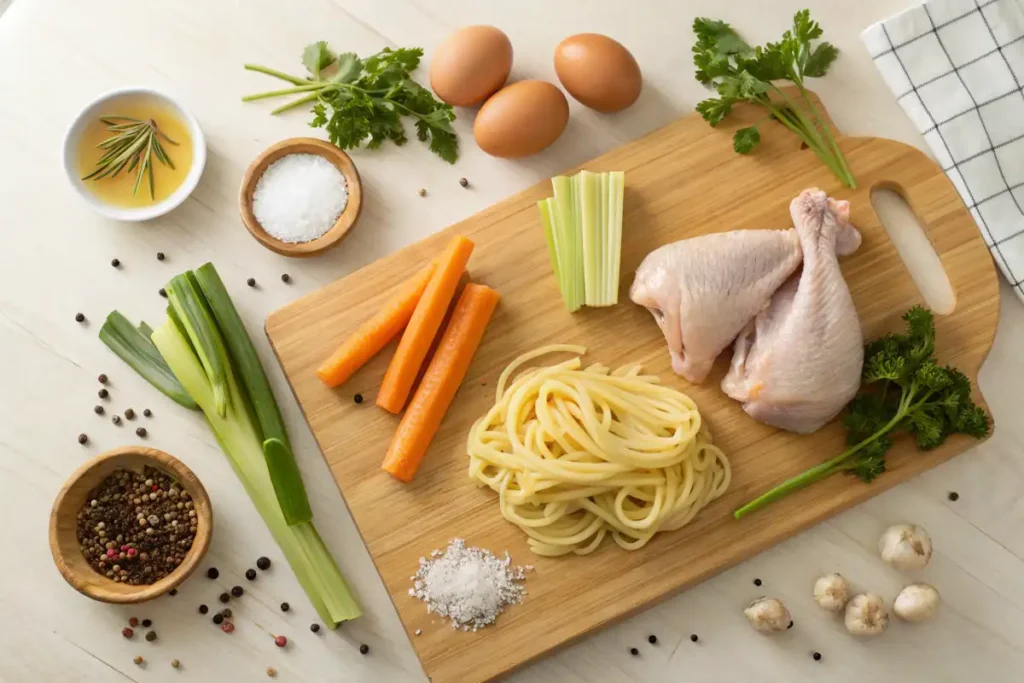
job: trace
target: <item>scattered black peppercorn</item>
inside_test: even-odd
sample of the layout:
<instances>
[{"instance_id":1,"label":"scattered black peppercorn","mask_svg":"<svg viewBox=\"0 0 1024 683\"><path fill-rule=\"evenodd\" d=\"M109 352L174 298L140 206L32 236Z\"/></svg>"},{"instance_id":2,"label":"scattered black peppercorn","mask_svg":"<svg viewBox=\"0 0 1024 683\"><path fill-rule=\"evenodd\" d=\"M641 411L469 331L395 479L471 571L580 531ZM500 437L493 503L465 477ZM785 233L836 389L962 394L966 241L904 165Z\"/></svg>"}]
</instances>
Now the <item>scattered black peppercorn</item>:
<instances>
[{"instance_id":1,"label":"scattered black peppercorn","mask_svg":"<svg viewBox=\"0 0 1024 683\"><path fill-rule=\"evenodd\" d=\"M656 636L656 635L651 634L648 638L648 642L653 645L657 644L658 640Z\"/></svg>"},{"instance_id":2,"label":"scattered black peppercorn","mask_svg":"<svg viewBox=\"0 0 1024 683\"><path fill-rule=\"evenodd\" d=\"M959 499L959 495L956 491L951 491L948 495L948 500L955 502Z\"/></svg>"},{"instance_id":3,"label":"scattered black peppercorn","mask_svg":"<svg viewBox=\"0 0 1024 683\"><path fill-rule=\"evenodd\" d=\"M255 279L251 277L247 279L247 285L250 287L255 287L256 285L256 281Z\"/></svg>"},{"instance_id":4,"label":"scattered black peppercorn","mask_svg":"<svg viewBox=\"0 0 1024 683\"><path fill-rule=\"evenodd\" d=\"M259 569L264 571L269 569L271 565L270 559L264 556L257 559L256 565Z\"/></svg>"},{"instance_id":5,"label":"scattered black peppercorn","mask_svg":"<svg viewBox=\"0 0 1024 683\"><path fill-rule=\"evenodd\" d=\"M236 585L231 588L230 592L232 596L237 598L242 596L244 593L243 587Z\"/></svg>"},{"instance_id":6,"label":"scattered black peppercorn","mask_svg":"<svg viewBox=\"0 0 1024 683\"><path fill-rule=\"evenodd\" d=\"M793 628L794 624L794 621L791 620L788 624L787 627L787 629L789 629Z\"/></svg>"},{"instance_id":7,"label":"scattered black peppercorn","mask_svg":"<svg viewBox=\"0 0 1024 683\"><path fill-rule=\"evenodd\" d=\"M98 391L98 394L97 394L100 399L106 399L109 395L108 389L102 388Z\"/></svg>"},{"instance_id":8,"label":"scattered black peppercorn","mask_svg":"<svg viewBox=\"0 0 1024 683\"><path fill-rule=\"evenodd\" d=\"M361 644L359 648L359 650L360 654L364 655L368 654L369 650L369 646L366 644Z\"/></svg>"},{"instance_id":9,"label":"scattered black peppercorn","mask_svg":"<svg viewBox=\"0 0 1024 683\"><path fill-rule=\"evenodd\" d=\"M225 619L231 619L233 615L232 610L229 608L225 608L220 612L221 616Z\"/></svg>"},{"instance_id":10,"label":"scattered black peppercorn","mask_svg":"<svg viewBox=\"0 0 1024 683\"><path fill-rule=\"evenodd\" d=\"M88 437L85 433L81 433L78 437L78 443L84 445L88 443Z\"/></svg>"},{"instance_id":11,"label":"scattered black peppercorn","mask_svg":"<svg viewBox=\"0 0 1024 683\"><path fill-rule=\"evenodd\" d=\"M286 612L290 611L290 606L287 602L283 602L280 606L281 611Z\"/></svg>"},{"instance_id":12,"label":"scattered black peppercorn","mask_svg":"<svg viewBox=\"0 0 1024 683\"><path fill-rule=\"evenodd\" d=\"M141 438L145 438L147 436L147 432L146 428L142 427L140 427L136 429L136 435Z\"/></svg>"},{"instance_id":13,"label":"scattered black peppercorn","mask_svg":"<svg viewBox=\"0 0 1024 683\"><path fill-rule=\"evenodd\" d=\"M165 254L162 252L157 252L156 256L157 260L161 261L165 260Z\"/></svg>"},{"instance_id":14,"label":"scattered black peppercorn","mask_svg":"<svg viewBox=\"0 0 1024 683\"><path fill-rule=\"evenodd\" d=\"M178 590L176 588L172 588L169 592L169 595L172 596L172 597L177 595L178 594Z\"/></svg>"},{"instance_id":15,"label":"scattered black peppercorn","mask_svg":"<svg viewBox=\"0 0 1024 683\"><path fill-rule=\"evenodd\" d=\"M209 579L215 579L219 577L219 572L216 567L211 567L207 570L206 574Z\"/></svg>"},{"instance_id":16,"label":"scattered black peppercorn","mask_svg":"<svg viewBox=\"0 0 1024 683\"><path fill-rule=\"evenodd\" d=\"M314 623L310 625L310 628L311 632L316 633L320 632L320 626L318 623Z\"/></svg>"},{"instance_id":17,"label":"scattered black peppercorn","mask_svg":"<svg viewBox=\"0 0 1024 683\"><path fill-rule=\"evenodd\" d=\"M361 404L363 401L363 396L360 394L356 394L354 397L354 402L357 404Z\"/></svg>"},{"instance_id":18,"label":"scattered black peppercorn","mask_svg":"<svg viewBox=\"0 0 1024 683\"><path fill-rule=\"evenodd\" d=\"M632 647L629 651L631 655L635 656L639 656L639 651L636 647Z\"/></svg>"},{"instance_id":19,"label":"scattered black peppercorn","mask_svg":"<svg viewBox=\"0 0 1024 683\"><path fill-rule=\"evenodd\" d=\"M753 580L753 584L758 587L762 585L762 580L758 578L756 578Z\"/></svg>"},{"instance_id":20,"label":"scattered black peppercorn","mask_svg":"<svg viewBox=\"0 0 1024 683\"><path fill-rule=\"evenodd\" d=\"M245 576L247 580L252 581L256 579L257 574L255 569L250 568L245 571Z\"/></svg>"},{"instance_id":21,"label":"scattered black peppercorn","mask_svg":"<svg viewBox=\"0 0 1024 683\"><path fill-rule=\"evenodd\" d=\"M691 634L690 638L691 642L698 642L699 639L697 634Z\"/></svg>"},{"instance_id":22,"label":"scattered black peppercorn","mask_svg":"<svg viewBox=\"0 0 1024 683\"><path fill-rule=\"evenodd\" d=\"M135 413L133 409L131 408L127 408L124 413L124 417L129 420L133 420L135 417Z\"/></svg>"},{"instance_id":23,"label":"scattered black peppercorn","mask_svg":"<svg viewBox=\"0 0 1024 683\"><path fill-rule=\"evenodd\" d=\"M115 258L111 260L111 266L115 268L119 268L121 264L119 260L120 259Z\"/></svg>"},{"instance_id":24,"label":"scattered black peppercorn","mask_svg":"<svg viewBox=\"0 0 1024 683\"><path fill-rule=\"evenodd\" d=\"M105 411L102 405L97 405L95 406L94 407L94 412L98 415L103 415Z\"/></svg>"},{"instance_id":25,"label":"scattered black peppercorn","mask_svg":"<svg viewBox=\"0 0 1024 683\"><path fill-rule=\"evenodd\" d=\"M285 283L289 283L291 279L289 275L286 273L281 275L281 280Z\"/></svg>"},{"instance_id":26,"label":"scattered black peppercorn","mask_svg":"<svg viewBox=\"0 0 1024 683\"><path fill-rule=\"evenodd\" d=\"M151 417L152 415L152 411L147 408L143 410L143 415L146 417Z\"/></svg>"},{"instance_id":27,"label":"scattered black peppercorn","mask_svg":"<svg viewBox=\"0 0 1024 683\"><path fill-rule=\"evenodd\" d=\"M819 661L823 658L820 652L813 652L812 656L815 661Z\"/></svg>"},{"instance_id":28,"label":"scattered black peppercorn","mask_svg":"<svg viewBox=\"0 0 1024 683\"><path fill-rule=\"evenodd\" d=\"M97 379L100 384L107 384L108 380L108 377L104 374L100 374Z\"/></svg>"},{"instance_id":29,"label":"scattered black peppercorn","mask_svg":"<svg viewBox=\"0 0 1024 683\"><path fill-rule=\"evenodd\" d=\"M146 628L150 627L152 625L152 621L151 620L147 618L148 619L144 619L141 621L141 625Z\"/></svg>"},{"instance_id":30,"label":"scattered black peppercorn","mask_svg":"<svg viewBox=\"0 0 1024 683\"><path fill-rule=\"evenodd\" d=\"M207 614L209 610L208 606L204 604L200 604L198 608L198 612L201 614Z\"/></svg>"},{"instance_id":31,"label":"scattered black peppercorn","mask_svg":"<svg viewBox=\"0 0 1024 683\"><path fill-rule=\"evenodd\" d=\"M113 415L111 419L113 424L118 425L122 422L120 416L115 414L116 415Z\"/></svg>"},{"instance_id":32,"label":"scattered black peppercorn","mask_svg":"<svg viewBox=\"0 0 1024 683\"><path fill-rule=\"evenodd\" d=\"M148 631L145 636L145 639L150 642L156 641L157 637L157 633L154 631Z\"/></svg>"},{"instance_id":33,"label":"scattered black peppercorn","mask_svg":"<svg viewBox=\"0 0 1024 683\"><path fill-rule=\"evenodd\" d=\"M166 298L168 296L166 291L165 288L160 288L158 291L161 297Z\"/></svg>"},{"instance_id":34,"label":"scattered black peppercorn","mask_svg":"<svg viewBox=\"0 0 1024 683\"><path fill-rule=\"evenodd\" d=\"M226 592L222 593L219 597L220 602L225 603L229 602L230 598L230 595Z\"/></svg>"},{"instance_id":35,"label":"scattered black peppercorn","mask_svg":"<svg viewBox=\"0 0 1024 683\"><path fill-rule=\"evenodd\" d=\"M464 188L468 187L469 183L467 179L463 177L464 178L460 178L459 183L463 188Z\"/></svg>"},{"instance_id":36,"label":"scattered black peppercorn","mask_svg":"<svg viewBox=\"0 0 1024 683\"><path fill-rule=\"evenodd\" d=\"M77 322L81 323L85 321L85 316L84 314L79 312L80 313L76 313L75 318L76 322Z\"/></svg>"},{"instance_id":37,"label":"scattered black peppercorn","mask_svg":"<svg viewBox=\"0 0 1024 683\"><path fill-rule=\"evenodd\" d=\"M213 623L217 625L220 625L224 620L223 614L217 613L212 618Z\"/></svg>"}]
</instances>

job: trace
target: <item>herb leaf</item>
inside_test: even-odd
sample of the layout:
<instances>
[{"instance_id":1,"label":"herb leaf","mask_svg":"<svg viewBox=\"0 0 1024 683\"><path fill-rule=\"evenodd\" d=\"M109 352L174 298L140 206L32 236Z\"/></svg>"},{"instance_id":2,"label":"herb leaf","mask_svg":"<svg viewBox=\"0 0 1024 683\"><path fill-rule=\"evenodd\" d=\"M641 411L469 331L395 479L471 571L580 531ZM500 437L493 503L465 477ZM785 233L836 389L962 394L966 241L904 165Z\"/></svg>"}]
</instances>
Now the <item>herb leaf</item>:
<instances>
[{"instance_id":1,"label":"herb leaf","mask_svg":"<svg viewBox=\"0 0 1024 683\"><path fill-rule=\"evenodd\" d=\"M413 117L417 138L426 143L431 151L449 163L454 163L458 155L458 140L451 123L456 119L452 107L436 99L432 92L412 79L410 73L419 66L424 51L419 48L386 49L363 60L354 53L334 54L323 40L306 47L302 60L313 79L304 81L265 67L246 65L247 69L262 72L293 83L296 87L245 97L246 101L282 95L303 95L275 111L283 111L295 106L312 102L311 128L324 128L331 142L344 149L363 147L374 150L389 141L397 145L404 145L408 140L403 118Z\"/></svg>"},{"instance_id":2,"label":"herb leaf","mask_svg":"<svg viewBox=\"0 0 1024 683\"><path fill-rule=\"evenodd\" d=\"M856 184L845 159L823 117L815 109L804 84L806 78L824 76L838 55L838 48L825 42L813 46L811 42L820 38L823 32L819 24L810 18L809 11L805 9L795 13L792 27L783 34L781 40L756 47L749 46L727 22L700 17L694 21L693 30L697 39L692 49L696 77L699 82L717 91L722 99L701 102L696 109L713 127L721 122L736 102L747 102L759 107L798 136L847 187L855 188ZM757 145L753 132L741 131L734 135L734 149L739 153L748 153ZM793 99L774 84L778 81L789 81L797 87L799 94Z\"/></svg>"},{"instance_id":3,"label":"herb leaf","mask_svg":"<svg viewBox=\"0 0 1024 683\"><path fill-rule=\"evenodd\" d=\"M754 127L749 127L738 130L734 135L733 144L734 151L740 154L746 154L751 152L760 142L760 134L756 126Z\"/></svg>"}]
</instances>

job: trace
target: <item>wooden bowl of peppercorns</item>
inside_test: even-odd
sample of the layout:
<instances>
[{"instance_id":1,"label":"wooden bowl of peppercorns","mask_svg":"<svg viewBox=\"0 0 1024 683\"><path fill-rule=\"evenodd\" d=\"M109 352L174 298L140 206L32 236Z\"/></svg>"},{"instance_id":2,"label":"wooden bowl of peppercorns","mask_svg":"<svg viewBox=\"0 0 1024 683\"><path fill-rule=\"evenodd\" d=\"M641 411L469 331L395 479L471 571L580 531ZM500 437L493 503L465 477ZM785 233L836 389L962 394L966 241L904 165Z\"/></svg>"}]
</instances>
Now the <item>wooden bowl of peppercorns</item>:
<instances>
[{"instance_id":1,"label":"wooden bowl of peppercorns","mask_svg":"<svg viewBox=\"0 0 1024 683\"><path fill-rule=\"evenodd\" d=\"M109 451L85 463L66 482L57 496L51 512L49 530L50 549L58 569L67 582L82 594L100 601L125 604L143 602L164 594L182 583L196 568L208 550L212 529L212 510L207 492L193 472L179 460L159 450L131 445Z\"/></svg>"}]
</instances>

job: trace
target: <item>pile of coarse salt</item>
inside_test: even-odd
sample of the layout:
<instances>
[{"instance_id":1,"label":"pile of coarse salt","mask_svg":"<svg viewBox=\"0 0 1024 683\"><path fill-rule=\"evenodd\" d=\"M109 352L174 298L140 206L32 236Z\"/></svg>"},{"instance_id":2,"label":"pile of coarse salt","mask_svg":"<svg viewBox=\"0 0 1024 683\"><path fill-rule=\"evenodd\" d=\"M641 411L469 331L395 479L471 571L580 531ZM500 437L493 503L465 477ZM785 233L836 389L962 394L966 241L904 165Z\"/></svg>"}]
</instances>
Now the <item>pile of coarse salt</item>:
<instances>
[{"instance_id":1,"label":"pile of coarse salt","mask_svg":"<svg viewBox=\"0 0 1024 683\"><path fill-rule=\"evenodd\" d=\"M506 606L521 602L527 591L520 583L531 566L513 567L508 551L501 560L488 550L473 547L467 548L463 539L457 538L451 541L445 551L433 550L430 558L420 557L417 574L411 578L415 586L409 590L409 594L426 602L428 611L450 620L453 628L465 631L474 631L493 623Z\"/></svg>"},{"instance_id":2,"label":"pile of coarse salt","mask_svg":"<svg viewBox=\"0 0 1024 683\"><path fill-rule=\"evenodd\" d=\"M308 242L325 234L337 221L348 202L348 192L346 178L333 164L322 156L311 154L288 154L270 164L259 178L253 193L253 212L257 221L266 232L283 242L292 243Z\"/></svg>"}]
</instances>

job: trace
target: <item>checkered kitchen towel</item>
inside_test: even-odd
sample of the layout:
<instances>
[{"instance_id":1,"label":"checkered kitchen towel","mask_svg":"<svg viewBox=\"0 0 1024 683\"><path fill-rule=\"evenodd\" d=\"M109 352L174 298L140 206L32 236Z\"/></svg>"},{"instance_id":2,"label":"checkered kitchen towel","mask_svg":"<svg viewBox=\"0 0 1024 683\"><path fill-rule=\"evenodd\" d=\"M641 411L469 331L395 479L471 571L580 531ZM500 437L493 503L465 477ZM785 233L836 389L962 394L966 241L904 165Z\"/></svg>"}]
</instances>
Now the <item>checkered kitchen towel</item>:
<instances>
[{"instance_id":1,"label":"checkered kitchen towel","mask_svg":"<svg viewBox=\"0 0 1024 683\"><path fill-rule=\"evenodd\" d=\"M861 36L883 77L920 132L974 217L1000 269L1024 300L1024 89L1024 0L931 0L866 29Z\"/></svg>"}]
</instances>

